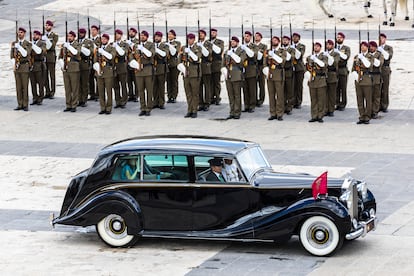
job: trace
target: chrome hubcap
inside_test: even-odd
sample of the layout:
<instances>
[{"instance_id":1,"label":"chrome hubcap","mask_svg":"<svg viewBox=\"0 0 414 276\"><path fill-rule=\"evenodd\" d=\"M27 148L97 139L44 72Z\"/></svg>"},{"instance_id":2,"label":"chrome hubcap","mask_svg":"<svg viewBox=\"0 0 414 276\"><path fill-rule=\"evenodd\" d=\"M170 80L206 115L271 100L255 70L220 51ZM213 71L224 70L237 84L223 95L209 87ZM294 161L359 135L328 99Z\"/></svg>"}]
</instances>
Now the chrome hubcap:
<instances>
[{"instance_id":1,"label":"chrome hubcap","mask_svg":"<svg viewBox=\"0 0 414 276\"><path fill-rule=\"evenodd\" d=\"M112 214L106 217L104 221L105 230L108 235L112 238L117 239L121 239L127 236L126 225L122 217L118 215Z\"/></svg>"}]
</instances>

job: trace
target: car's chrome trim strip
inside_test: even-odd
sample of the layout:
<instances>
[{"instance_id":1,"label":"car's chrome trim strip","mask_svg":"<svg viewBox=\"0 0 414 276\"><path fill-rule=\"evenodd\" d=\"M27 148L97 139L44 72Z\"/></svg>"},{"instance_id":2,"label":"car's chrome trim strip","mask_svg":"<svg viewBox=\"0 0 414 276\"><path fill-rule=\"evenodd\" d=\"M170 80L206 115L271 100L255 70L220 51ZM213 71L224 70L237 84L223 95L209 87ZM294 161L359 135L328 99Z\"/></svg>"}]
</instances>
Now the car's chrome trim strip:
<instances>
[{"instance_id":1,"label":"car's chrome trim strip","mask_svg":"<svg viewBox=\"0 0 414 276\"><path fill-rule=\"evenodd\" d=\"M145 231L141 234L142 237L149 238L158 238L179 239L184 239L205 240L209 240L224 241L228 241L249 242L274 242L273 240L251 239L246 238L242 239L232 238L227 238L223 237L223 238L218 237L214 237L184 236L176 235L175 237L174 235L150 234L152 233L146 234Z\"/></svg>"}]
</instances>

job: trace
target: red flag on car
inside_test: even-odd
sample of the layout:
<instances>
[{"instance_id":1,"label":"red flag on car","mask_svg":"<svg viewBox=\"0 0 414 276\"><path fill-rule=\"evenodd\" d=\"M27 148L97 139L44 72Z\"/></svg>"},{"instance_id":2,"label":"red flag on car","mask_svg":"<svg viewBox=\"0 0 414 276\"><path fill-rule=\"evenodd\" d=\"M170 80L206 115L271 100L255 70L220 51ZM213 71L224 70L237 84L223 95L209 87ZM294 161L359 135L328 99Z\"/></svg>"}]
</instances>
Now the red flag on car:
<instances>
[{"instance_id":1,"label":"red flag on car","mask_svg":"<svg viewBox=\"0 0 414 276\"><path fill-rule=\"evenodd\" d=\"M317 196L322 194L326 195L328 191L327 190L327 176L328 172L327 171L323 173L318 177L316 178L312 184L312 194L315 200L317 197Z\"/></svg>"}]
</instances>

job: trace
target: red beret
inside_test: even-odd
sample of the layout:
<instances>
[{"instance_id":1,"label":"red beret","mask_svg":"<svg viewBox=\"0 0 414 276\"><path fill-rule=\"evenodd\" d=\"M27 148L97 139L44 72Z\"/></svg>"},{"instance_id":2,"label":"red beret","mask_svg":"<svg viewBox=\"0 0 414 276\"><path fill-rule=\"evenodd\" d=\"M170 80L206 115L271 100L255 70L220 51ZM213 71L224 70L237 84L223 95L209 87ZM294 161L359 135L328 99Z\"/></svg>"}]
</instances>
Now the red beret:
<instances>
[{"instance_id":1,"label":"red beret","mask_svg":"<svg viewBox=\"0 0 414 276\"><path fill-rule=\"evenodd\" d=\"M41 32L37 30L34 30L33 33L37 35L41 35Z\"/></svg>"},{"instance_id":2,"label":"red beret","mask_svg":"<svg viewBox=\"0 0 414 276\"><path fill-rule=\"evenodd\" d=\"M189 33L188 35L187 33L187 38L190 39L195 39L195 35L193 33Z\"/></svg>"},{"instance_id":3,"label":"red beret","mask_svg":"<svg viewBox=\"0 0 414 276\"><path fill-rule=\"evenodd\" d=\"M156 36L162 37L163 35L163 33L159 31L156 31L155 33L155 37Z\"/></svg>"},{"instance_id":4,"label":"red beret","mask_svg":"<svg viewBox=\"0 0 414 276\"><path fill-rule=\"evenodd\" d=\"M204 33L204 35L206 35L206 31L204 29L200 29L199 32L200 33Z\"/></svg>"},{"instance_id":5,"label":"red beret","mask_svg":"<svg viewBox=\"0 0 414 276\"><path fill-rule=\"evenodd\" d=\"M263 38L262 34L260 32L256 32L256 35L258 35L262 38Z\"/></svg>"},{"instance_id":6,"label":"red beret","mask_svg":"<svg viewBox=\"0 0 414 276\"><path fill-rule=\"evenodd\" d=\"M216 32L217 32L217 29L215 28L211 28L212 33L213 31Z\"/></svg>"},{"instance_id":7,"label":"red beret","mask_svg":"<svg viewBox=\"0 0 414 276\"><path fill-rule=\"evenodd\" d=\"M290 40L290 37L285 35L284 37L283 35L283 39L287 39Z\"/></svg>"},{"instance_id":8,"label":"red beret","mask_svg":"<svg viewBox=\"0 0 414 276\"><path fill-rule=\"evenodd\" d=\"M340 32L336 35L343 37L341 38L345 38L345 37L344 33Z\"/></svg>"},{"instance_id":9,"label":"red beret","mask_svg":"<svg viewBox=\"0 0 414 276\"><path fill-rule=\"evenodd\" d=\"M68 34L74 36L72 37L76 37L76 33L73 31L69 31Z\"/></svg>"},{"instance_id":10,"label":"red beret","mask_svg":"<svg viewBox=\"0 0 414 276\"><path fill-rule=\"evenodd\" d=\"M378 46L376 42L375 41L371 41L370 40L369 45L377 48Z\"/></svg>"},{"instance_id":11,"label":"red beret","mask_svg":"<svg viewBox=\"0 0 414 276\"><path fill-rule=\"evenodd\" d=\"M365 41L363 41L363 43L362 41L360 45L362 46L363 45L367 47L369 47L369 43Z\"/></svg>"},{"instance_id":12,"label":"red beret","mask_svg":"<svg viewBox=\"0 0 414 276\"><path fill-rule=\"evenodd\" d=\"M168 31L170 32L168 33L170 33L175 36L176 36L176 32L172 29Z\"/></svg>"},{"instance_id":13,"label":"red beret","mask_svg":"<svg viewBox=\"0 0 414 276\"><path fill-rule=\"evenodd\" d=\"M316 42L314 43L315 47L317 45L319 45L319 47L322 47L322 44L320 42Z\"/></svg>"},{"instance_id":14,"label":"red beret","mask_svg":"<svg viewBox=\"0 0 414 276\"><path fill-rule=\"evenodd\" d=\"M46 23L46 25L53 26L54 25L52 21L51 20L47 20Z\"/></svg>"},{"instance_id":15,"label":"red beret","mask_svg":"<svg viewBox=\"0 0 414 276\"><path fill-rule=\"evenodd\" d=\"M19 27L19 29L18 30L23 32L26 33L26 29L22 28L24 27Z\"/></svg>"},{"instance_id":16,"label":"red beret","mask_svg":"<svg viewBox=\"0 0 414 276\"><path fill-rule=\"evenodd\" d=\"M116 29L115 32L117 34L123 35L123 31L119 29Z\"/></svg>"},{"instance_id":17,"label":"red beret","mask_svg":"<svg viewBox=\"0 0 414 276\"><path fill-rule=\"evenodd\" d=\"M280 41L280 38L276 36L274 36L273 35L272 40L274 39L278 39L276 40Z\"/></svg>"},{"instance_id":18,"label":"red beret","mask_svg":"<svg viewBox=\"0 0 414 276\"><path fill-rule=\"evenodd\" d=\"M135 32L133 33L137 33L137 29L136 29L132 27L128 30Z\"/></svg>"},{"instance_id":19,"label":"red beret","mask_svg":"<svg viewBox=\"0 0 414 276\"><path fill-rule=\"evenodd\" d=\"M147 37L149 37L149 33L147 31L143 30L142 32L141 30L141 34Z\"/></svg>"},{"instance_id":20,"label":"red beret","mask_svg":"<svg viewBox=\"0 0 414 276\"><path fill-rule=\"evenodd\" d=\"M244 35L245 34L246 34L250 36L252 36L252 33L249 31L245 31Z\"/></svg>"},{"instance_id":21,"label":"red beret","mask_svg":"<svg viewBox=\"0 0 414 276\"><path fill-rule=\"evenodd\" d=\"M232 36L231 40L233 40L237 42L239 42L239 40L237 36Z\"/></svg>"},{"instance_id":22,"label":"red beret","mask_svg":"<svg viewBox=\"0 0 414 276\"><path fill-rule=\"evenodd\" d=\"M382 37L387 38L386 34L384 33L382 33L378 36Z\"/></svg>"},{"instance_id":23,"label":"red beret","mask_svg":"<svg viewBox=\"0 0 414 276\"><path fill-rule=\"evenodd\" d=\"M294 36L298 36L300 38L301 37L300 34L295 32L295 33L292 34L292 38Z\"/></svg>"},{"instance_id":24,"label":"red beret","mask_svg":"<svg viewBox=\"0 0 414 276\"><path fill-rule=\"evenodd\" d=\"M334 45L334 41L332 40L327 40L327 44Z\"/></svg>"},{"instance_id":25,"label":"red beret","mask_svg":"<svg viewBox=\"0 0 414 276\"><path fill-rule=\"evenodd\" d=\"M86 29L84 28L80 28L79 31L79 33L86 34Z\"/></svg>"},{"instance_id":26,"label":"red beret","mask_svg":"<svg viewBox=\"0 0 414 276\"><path fill-rule=\"evenodd\" d=\"M93 25L92 24L91 29L93 28L97 30L99 30L99 27L95 25Z\"/></svg>"},{"instance_id":27,"label":"red beret","mask_svg":"<svg viewBox=\"0 0 414 276\"><path fill-rule=\"evenodd\" d=\"M105 38L109 40L110 39L109 35L105 33L105 34L102 35L102 38Z\"/></svg>"}]
</instances>

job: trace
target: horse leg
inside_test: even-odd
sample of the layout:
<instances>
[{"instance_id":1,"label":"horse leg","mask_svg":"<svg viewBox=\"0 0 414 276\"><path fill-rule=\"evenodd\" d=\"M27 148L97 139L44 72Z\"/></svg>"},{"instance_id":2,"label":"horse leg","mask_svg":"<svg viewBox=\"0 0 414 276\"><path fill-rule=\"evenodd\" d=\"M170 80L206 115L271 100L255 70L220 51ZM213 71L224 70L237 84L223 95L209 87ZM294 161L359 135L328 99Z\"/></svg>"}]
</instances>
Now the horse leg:
<instances>
[{"instance_id":1,"label":"horse leg","mask_svg":"<svg viewBox=\"0 0 414 276\"><path fill-rule=\"evenodd\" d=\"M393 0L391 4L391 13L390 26L395 26L395 20L397 5L397 1L399 0Z\"/></svg>"},{"instance_id":2,"label":"horse leg","mask_svg":"<svg viewBox=\"0 0 414 276\"><path fill-rule=\"evenodd\" d=\"M383 0L384 17L386 19L383 21L383 25L387 25L388 23L387 7L387 5L386 0Z\"/></svg>"},{"instance_id":3,"label":"horse leg","mask_svg":"<svg viewBox=\"0 0 414 276\"><path fill-rule=\"evenodd\" d=\"M365 0L364 7L364 8L368 18L372 18L374 17L370 14L369 9L371 5L370 0L366 1Z\"/></svg>"},{"instance_id":4,"label":"horse leg","mask_svg":"<svg viewBox=\"0 0 414 276\"><path fill-rule=\"evenodd\" d=\"M319 0L318 3L321 8L326 15L331 18L333 17L333 15L327 11L327 10L324 5L325 0Z\"/></svg>"},{"instance_id":5,"label":"horse leg","mask_svg":"<svg viewBox=\"0 0 414 276\"><path fill-rule=\"evenodd\" d=\"M405 4L405 20L408 21L409 20L408 5L408 0L404 0Z\"/></svg>"}]
</instances>

